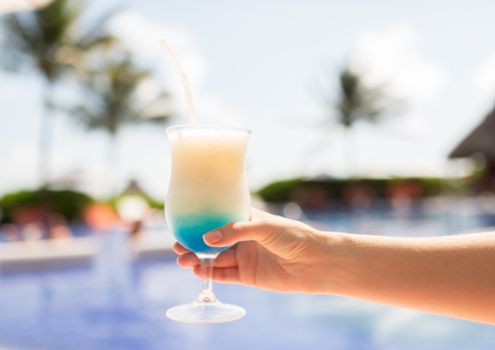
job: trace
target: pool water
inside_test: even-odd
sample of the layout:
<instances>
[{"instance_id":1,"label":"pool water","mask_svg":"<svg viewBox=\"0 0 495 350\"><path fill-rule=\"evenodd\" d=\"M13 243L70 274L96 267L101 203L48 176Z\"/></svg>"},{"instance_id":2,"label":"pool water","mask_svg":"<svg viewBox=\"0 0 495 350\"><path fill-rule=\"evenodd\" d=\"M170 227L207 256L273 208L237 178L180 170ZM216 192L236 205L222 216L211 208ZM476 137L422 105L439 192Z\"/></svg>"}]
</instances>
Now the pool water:
<instances>
[{"instance_id":1,"label":"pool water","mask_svg":"<svg viewBox=\"0 0 495 350\"><path fill-rule=\"evenodd\" d=\"M479 324L339 297L273 293L241 286L215 284L216 294L222 301L242 305L248 312L244 319L232 323L217 325L193 325L176 323L165 318L165 310L171 306L192 301L199 289L199 282L189 271L177 268L174 256L136 261L130 259L123 233L113 232L101 237L101 254L88 266L0 274L0 349L50 349L92 350L147 349L152 350L219 349L381 349L449 349L495 349L495 332L492 326ZM391 222L388 217L387 222L398 229L418 234L436 231L438 223L416 220L414 226L409 222ZM364 218L360 224L368 228L378 227L379 221ZM338 218L333 218L332 223L339 223ZM319 219L316 213L311 219Z\"/></svg>"}]
</instances>

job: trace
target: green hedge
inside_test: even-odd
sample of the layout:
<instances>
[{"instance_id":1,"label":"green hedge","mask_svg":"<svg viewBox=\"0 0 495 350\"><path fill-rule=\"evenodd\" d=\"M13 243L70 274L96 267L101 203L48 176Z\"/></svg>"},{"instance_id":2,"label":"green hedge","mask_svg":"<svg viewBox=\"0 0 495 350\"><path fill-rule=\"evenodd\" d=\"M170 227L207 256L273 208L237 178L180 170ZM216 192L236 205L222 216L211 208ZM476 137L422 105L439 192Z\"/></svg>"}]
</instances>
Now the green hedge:
<instances>
[{"instance_id":1,"label":"green hedge","mask_svg":"<svg viewBox=\"0 0 495 350\"><path fill-rule=\"evenodd\" d=\"M317 190L326 193L331 199L342 200L346 190L357 185L371 189L377 198L385 198L388 190L390 186L399 183L413 183L418 186L422 197L429 197L447 193L465 192L469 187L471 179L467 178L454 181L442 178L419 178L395 178L373 179L363 178L341 179L336 178L322 179L311 179L297 178L278 181L269 184L257 191L257 194L264 200L268 202L278 203L292 200L292 197L296 190L309 191Z\"/></svg>"},{"instance_id":2,"label":"green hedge","mask_svg":"<svg viewBox=\"0 0 495 350\"><path fill-rule=\"evenodd\" d=\"M12 221L12 216L13 212L16 208L29 207L40 207L47 204L51 211L61 214L70 222L78 221L82 220L83 211L85 207L95 200L88 195L80 192L69 190L24 190L6 194L0 199L1 221L3 223Z\"/></svg>"}]
</instances>

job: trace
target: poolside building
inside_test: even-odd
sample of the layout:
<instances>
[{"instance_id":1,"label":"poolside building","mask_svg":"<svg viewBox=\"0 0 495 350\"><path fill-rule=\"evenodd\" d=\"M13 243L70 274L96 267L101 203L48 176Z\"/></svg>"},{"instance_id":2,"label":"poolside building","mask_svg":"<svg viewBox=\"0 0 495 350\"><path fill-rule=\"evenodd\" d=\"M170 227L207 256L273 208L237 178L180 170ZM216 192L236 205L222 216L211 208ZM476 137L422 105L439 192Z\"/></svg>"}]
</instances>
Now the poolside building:
<instances>
[{"instance_id":1,"label":"poolside building","mask_svg":"<svg viewBox=\"0 0 495 350\"><path fill-rule=\"evenodd\" d=\"M479 125L472 130L455 148L449 155L449 158L470 158L474 156L481 155L484 159L485 163L485 167L483 175L478 181L476 190L480 192L490 191L495 192L495 106L492 110Z\"/></svg>"}]
</instances>

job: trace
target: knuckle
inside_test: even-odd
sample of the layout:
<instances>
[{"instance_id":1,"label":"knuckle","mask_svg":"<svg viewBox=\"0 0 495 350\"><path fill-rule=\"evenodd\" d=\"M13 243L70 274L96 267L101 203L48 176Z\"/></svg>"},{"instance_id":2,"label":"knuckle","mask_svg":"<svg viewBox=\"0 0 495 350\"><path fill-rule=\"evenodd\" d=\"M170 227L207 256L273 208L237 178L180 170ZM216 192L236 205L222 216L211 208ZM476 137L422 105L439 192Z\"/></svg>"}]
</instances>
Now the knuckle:
<instances>
[{"instance_id":1,"label":"knuckle","mask_svg":"<svg viewBox=\"0 0 495 350\"><path fill-rule=\"evenodd\" d=\"M238 234L242 233L242 232L244 228L242 224L238 222L236 222L231 224L231 229L234 234Z\"/></svg>"}]
</instances>

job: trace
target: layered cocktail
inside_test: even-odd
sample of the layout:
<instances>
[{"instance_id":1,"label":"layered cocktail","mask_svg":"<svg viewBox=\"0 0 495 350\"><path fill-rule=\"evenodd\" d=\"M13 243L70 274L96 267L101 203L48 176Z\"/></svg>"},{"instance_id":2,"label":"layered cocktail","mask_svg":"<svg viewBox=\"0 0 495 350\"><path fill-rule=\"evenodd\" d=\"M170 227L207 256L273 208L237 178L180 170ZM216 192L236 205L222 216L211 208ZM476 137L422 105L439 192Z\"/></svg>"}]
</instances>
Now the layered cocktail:
<instances>
[{"instance_id":1,"label":"layered cocktail","mask_svg":"<svg viewBox=\"0 0 495 350\"><path fill-rule=\"evenodd\" d=\"M227 322L242 317L246 312L240 307L220 303L215 297L211 289L211 271L214 259L224 248L215 248L207 246L203 240L203 234L231 222L249 220L250 198L246 173L246 153L250 132L244 129L221 126L191 124L171 127L167 129L171 150L172 168L169 188L165 203L167 221L170 229L181 244L196 254L204 267L206 278L203 289L195 302L170 309L166 315L175 320L186 322Z\"/></svg>"}]
</instances>

